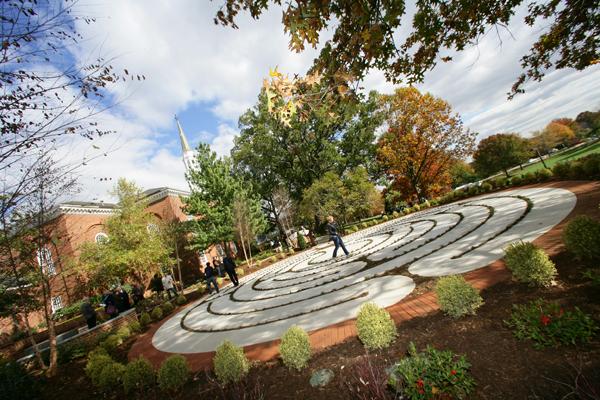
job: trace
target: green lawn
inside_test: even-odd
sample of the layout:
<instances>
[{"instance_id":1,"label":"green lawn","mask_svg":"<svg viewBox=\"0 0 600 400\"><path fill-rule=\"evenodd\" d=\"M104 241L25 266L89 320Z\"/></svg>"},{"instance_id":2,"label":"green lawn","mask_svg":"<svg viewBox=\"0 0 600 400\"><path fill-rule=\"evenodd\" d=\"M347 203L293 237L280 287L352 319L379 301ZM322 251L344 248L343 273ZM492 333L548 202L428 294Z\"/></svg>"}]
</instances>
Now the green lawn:
<instances>
[{"instance_id":1,"label":"green lawn","mask_svg":"<svg viewBox=\"0 0 600 400\"><path fill-rule=\"evenodd\" d=\"M568 150L555 155L545 160L546 165L551 169L556 164L560 162L577 159L592 153L600 153L600 142L597 142L590 145ZM522 172L520 169L514 169L508 172L512 175L519 175L536 171L544 167L541 162L538 162L525 167Z\"/></svg>"}]
</instances>

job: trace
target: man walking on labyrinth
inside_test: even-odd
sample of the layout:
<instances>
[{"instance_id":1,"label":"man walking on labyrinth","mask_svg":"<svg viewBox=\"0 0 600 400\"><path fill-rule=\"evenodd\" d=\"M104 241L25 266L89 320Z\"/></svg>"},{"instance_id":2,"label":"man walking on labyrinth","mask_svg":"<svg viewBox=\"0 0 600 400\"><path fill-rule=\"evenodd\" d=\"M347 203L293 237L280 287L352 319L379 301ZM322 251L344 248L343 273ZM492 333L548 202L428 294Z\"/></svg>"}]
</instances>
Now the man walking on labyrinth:
<instances>
[{"instance_id":1,"label":"man walking on labyrinth","mask_svg":"<svg viewBox=\"0 0 600 400\"><path fill-rule=\"evenodd\" d=\"M225 268L225 270L234 286L238 286L239 284L238 278L237 274L235 270L236 266L234 261L229 255L225 255L227 256L223 259L223 264Z\"/></svg>"},{"instance_id":2,"label":"man walking on labyrinth","mask_svg":"<svg viewBox=\"0 0 600 400\"><path fill-rule=\"evenodd\" d=\"M328 223L326 228L329 235L331 241L333 241L335 246L333 254L333 258L337 257L337 252L340 246L347 257L350 254L346 248L341 237L338 232L338 226L333 217L330 214L327 218Z\"/></svg>"}]
</instances>

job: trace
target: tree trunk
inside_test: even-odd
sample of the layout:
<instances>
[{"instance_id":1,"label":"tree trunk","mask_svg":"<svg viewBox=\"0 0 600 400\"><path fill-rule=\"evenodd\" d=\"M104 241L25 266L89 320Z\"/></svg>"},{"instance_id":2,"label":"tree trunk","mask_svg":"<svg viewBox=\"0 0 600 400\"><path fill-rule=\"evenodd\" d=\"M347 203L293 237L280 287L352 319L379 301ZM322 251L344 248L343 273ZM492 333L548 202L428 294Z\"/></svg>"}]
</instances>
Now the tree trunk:
<instances>
[{"instance_id":1,"label":"tree trunk","mask_svg":"<svg viewBox=\"0 0 600 400\"><path fill-rule=\"evenodd\" d=\"M510 175L507 169L505 168L504 167L504 171L505 173L507 178L510 178Z\"/></svg>"},{"instance_id":2,"label":"tree trunk","mask_svg":"<svg viewBox=\"0 0 600 400\"><path fill-rule=\"evenodd\" d=\"M57 341L54 321L52 318L51 308L50 304L52 299L50 285L45 276L42 283L44 304L44 314L47 326L49 340L50 358L48 368L46 371L46 377L52 377L56 375L58 371L57 354Z\"/></svg>"},{"instance_id":3,"label":"tree trunk","mask_svg":"<svg viewBox=\"0 0 600 400\"><path fill-rule=\"evenodd\" d=\"M242 246L244 257L246 261L247 266L248 264L248 259L246 250L245 245L243 238L244 237L240 237L240 241Z\"/></svg>"},{"instance_id":4,"label":"tree trunk","mask_svg":"<svg viewBox=\"0 0 600 400\"><path fill-rule=\"evenodd\" d=\"M27 333L28 338L34 351L34 354L40 368L40 369L45 370L47 367L41 355L38 344L36 342L28 320L28 315L27 311L24 311L24 321Z\"/></svg>"},{"instance_id":5,"label":"tree trunk","mask_svg":"<svg viewBox=\"0 0 600 400\"><path fill-rule=\"evenodd\" d=\"M176 238L175 241L175 251L177 262L177 267L180 285L180 290L183 291L184 284L183 281L181 272L180 261L179 253L178 248L178 242Z\"/></svg>"}]
</instances>

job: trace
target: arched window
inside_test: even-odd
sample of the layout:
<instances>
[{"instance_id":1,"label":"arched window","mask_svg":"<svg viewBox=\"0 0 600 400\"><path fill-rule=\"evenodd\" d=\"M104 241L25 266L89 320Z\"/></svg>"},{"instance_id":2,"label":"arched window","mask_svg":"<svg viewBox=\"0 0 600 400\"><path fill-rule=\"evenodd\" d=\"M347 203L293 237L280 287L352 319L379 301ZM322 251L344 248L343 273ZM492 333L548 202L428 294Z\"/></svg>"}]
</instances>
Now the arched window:
<instances>
[{"instance_id":1,"label":"arched window","mask_svg":"<svg viewBox=\"0 0 600 400\"><path fill-rule=\"evenodd\" d=\"M38 250L37 254L37 258L38 264L42 269L43 272L51 276L56 274L55 266L52 259L52 255L50 251L47 247Z\"/></svg>"},{"instance_id":2,"label":"arched window","mask_svg":"<svg viewBox=\"0 0 600 400\"><path fill-rule=\"evenodd\" d=\"M109 238L107 234L103 232L100 232L95 235L95 242L100 244L101 243L105 243L109 241Z\"/></svg>"},{"instance_id":3,"label":"arched window","mask_svg":"<svg viewBox=\"0 0 600 400\"><path fill-rule=\"evenodd\" d=\"M208 261L208 259L205 251L201 251L199 252L200 260L201 264L205 266Z\"/></svg>"}]
</instances>

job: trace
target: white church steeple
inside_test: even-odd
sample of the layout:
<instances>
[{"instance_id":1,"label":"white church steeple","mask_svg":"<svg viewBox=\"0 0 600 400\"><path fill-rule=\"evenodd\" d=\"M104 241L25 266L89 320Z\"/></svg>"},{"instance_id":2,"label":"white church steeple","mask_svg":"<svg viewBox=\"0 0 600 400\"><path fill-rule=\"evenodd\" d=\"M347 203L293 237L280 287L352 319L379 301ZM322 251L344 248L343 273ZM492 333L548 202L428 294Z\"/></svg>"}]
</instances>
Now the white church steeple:
<instances>
[{"instance_id":1,"label":"white church steeple","mask_svg":"<svg viewBox=\"0 0 600 400\"><path fill-rule=\"evenodd\" d=\"M186 137L179 121L175 114L175 118L178 128L179 136L182 148L182 152L183 162L187 172L191 167L193 163L194 157L194 152L190 147Z\"/></svg>"}]
</instances>

